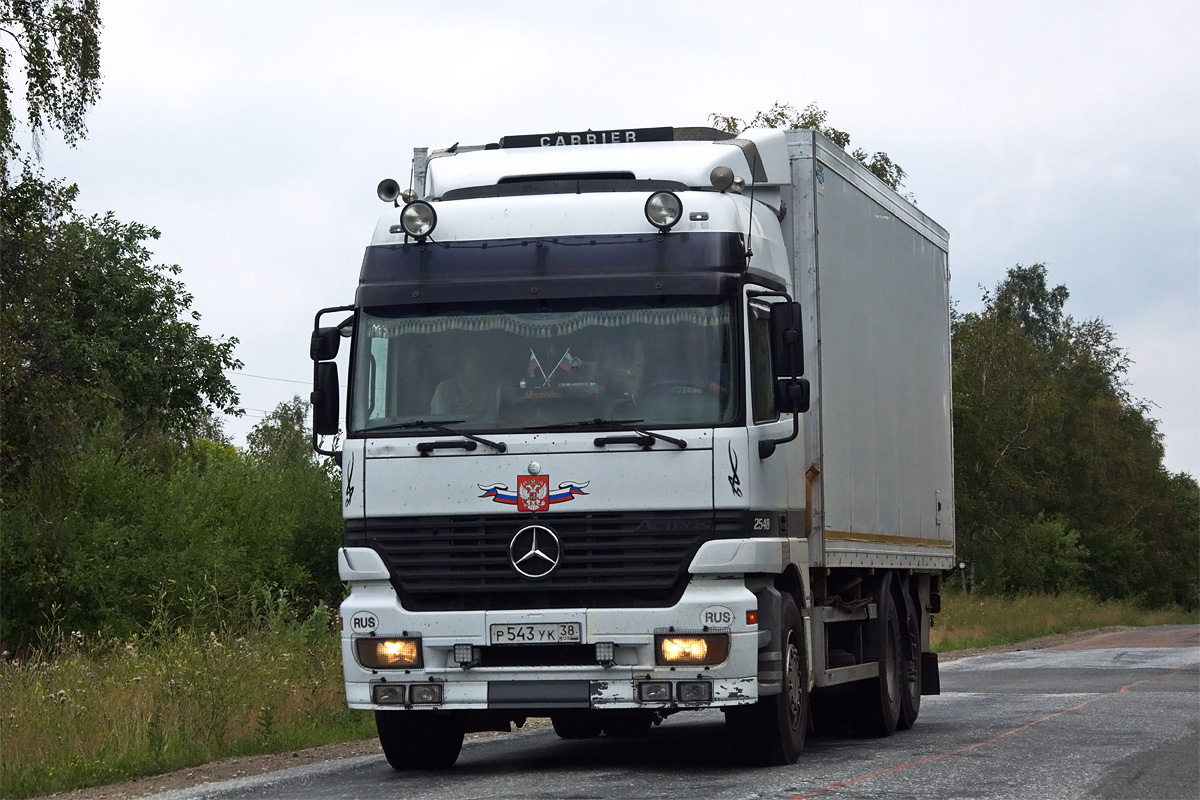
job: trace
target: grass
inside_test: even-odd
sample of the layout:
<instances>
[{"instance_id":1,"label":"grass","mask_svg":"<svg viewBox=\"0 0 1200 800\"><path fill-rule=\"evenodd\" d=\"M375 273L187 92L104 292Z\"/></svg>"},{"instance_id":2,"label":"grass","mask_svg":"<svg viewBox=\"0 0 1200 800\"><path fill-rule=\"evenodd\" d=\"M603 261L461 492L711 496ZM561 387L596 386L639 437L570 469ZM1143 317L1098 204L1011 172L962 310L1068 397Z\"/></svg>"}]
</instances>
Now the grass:
<instances>
[{"instance_id":1,"label":"grass","mask_svg":"<svg viewBox=\"0 0 1200 800\"><path fill-rule=\"evenodd\" d=\"M305 619L287 619L285 601L253 628L236 634L154 626L144 635L125 641L93 641L75 631L18 660L4 660L0 668L0 796L20 798L121 781L222 759L369 737L375 733L372 716L346 708L337 632L330 612L321 606Z\"/></svg>"},{"instance_id":2,"label":"grass","mask_svg":"<svg viewBox=\"0 0 1200 800\"><path fill-rule=\"evenodd\" d=\"M1136 627L1167 624L1197 624L1200 620L1195 612L1188 612L1178 607L1152 610L1143 609L1129 602L1099 601L1080 595L1038 595L1009 598L942 592L942 611L934 619L935 626L931 632L931 647L937 652L1015 643L1047 635L1114 626Z\"/></svg>"},{"instance_id":3,"label":"grass","mask_svg":"<svg viewBox=\"0 0 1200 800\"><path fill-rule=\"evenodd\" d=\"M0 796L19 798L117 782L232 757L287 750L374 736L373 716L346 708L337 632L331 612L322 606L300 619L283 592L278 592L254 606L251 623L240 631L206 631L160 612L144 634L122 641L62 631L51 619L40 648L22 659L0 661ZM1043 635L1090 628L1198 622L1197 615L1180 610L1146 611L1125 603L1102 603L1078 596L999 598L946 593L933 632L934 650L941 651L1016 642Z\"/></svg>"}]
</instances>

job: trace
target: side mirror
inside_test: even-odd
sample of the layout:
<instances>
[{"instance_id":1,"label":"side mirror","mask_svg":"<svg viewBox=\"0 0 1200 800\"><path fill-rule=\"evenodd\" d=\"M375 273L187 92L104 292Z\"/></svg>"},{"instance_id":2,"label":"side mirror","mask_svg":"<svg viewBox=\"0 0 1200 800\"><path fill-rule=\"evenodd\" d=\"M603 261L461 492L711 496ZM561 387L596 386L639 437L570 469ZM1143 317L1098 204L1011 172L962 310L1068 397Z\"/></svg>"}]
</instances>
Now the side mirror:
<instances>
[{"instance_id":1,"label":"side mirror","mask_svg":"<svg viewBox=\"0 0 1200 800\"><path fill-rule=\"evenodd\" d=\"M314 361L319 362L332 360L338 355L341 333L339 327L323 327L313 331L310 347L310 358Z\"/></svg>"},{"instance_id":2,"label":"side mirror","mask_svg":"<svg viewBox=\"0 0 1200 800\"><path fill-rule=\"evenodd\" d=\"M314 365L314 384L310 399L313 409L313 429L315 435L335 435L339 429L339 399L338 370L336 362L323 361ZM336 332L337 328L324 329ZM314 344L317 339L314 334Z\"/></svg>"},{"instance_id":3,"label":"side mirror","mask_svg":"<svg viewBox=\"0 0 1200 800\"><path fill-rule=\"evenodd\" d=\"M799 303L787 301L771 304L770 309L770 345L772 365L775 376L774 395L777 411L793 416L793 427L790 436L776 439L763 439L758 442L759 457L764 460L774 454L778 445L790 442L796 439L799 433L799 414L809 411L811 389L809 381L801 376L804 371L804 358L801 309Z\"/></svg>"},{"instance_id":4,"label":"side mirror","mask_svg":"<svg viewBox=\"0 0 1200 800\"><path fill-rule=\"evenodd\" d=\"M771 357L776 376L780 378L794 378L804 374L804 359L801 309L799 303L793 302L772 303L770 310Z\"/></svg>"},{"instance_id":5,"label":"side mirror","mask_svg":"<svg viewBox=\"0 0 1200 800\"><path fill-rule=\"evenodd\" d=\"M775 401L776 407L781 413L788 414L806 413L810 407L810 383L806 378L777 378L775 385Z\"/></svg>"}]
</instances>

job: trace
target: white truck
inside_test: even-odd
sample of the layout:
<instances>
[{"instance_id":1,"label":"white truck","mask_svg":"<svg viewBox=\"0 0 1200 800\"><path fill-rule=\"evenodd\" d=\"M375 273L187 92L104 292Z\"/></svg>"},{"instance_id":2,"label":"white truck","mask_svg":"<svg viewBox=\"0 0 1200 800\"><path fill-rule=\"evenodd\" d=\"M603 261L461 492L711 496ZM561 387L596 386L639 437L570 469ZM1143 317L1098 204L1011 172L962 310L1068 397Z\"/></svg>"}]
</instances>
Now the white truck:
<instances>
[{"instance_id":1,"label":"white truck","mask_svg":"<svg viewBox=\"0 0 1200 800\"><path fill-rule=\"evenodd\" d=\"M467 731L510 730L530 717L549 717L562 738L640 735L678 711L721 710L738 756L746 763L787 764L798 758L808 729L883 737L915 723L922 694L938 693L937 657L930 649L931 615L939 610L939 579L955 563L947 232L816 131L748 130L736 136L710 129L667 127L509 136L487 146L415 151L410 189L385 179L377 192L389 204L366 251L354 304L318 311L312 336L314 447L341 463L345 529L338 567L350 590L340 610L346 694L350 708L374 711L385 756L396 769L451 767ZM336 358L341 338L348 338L348 399L341 417ZM335 434L345 424L340 451L323 450L316 436Z\"/></svg>"}]
</instances>

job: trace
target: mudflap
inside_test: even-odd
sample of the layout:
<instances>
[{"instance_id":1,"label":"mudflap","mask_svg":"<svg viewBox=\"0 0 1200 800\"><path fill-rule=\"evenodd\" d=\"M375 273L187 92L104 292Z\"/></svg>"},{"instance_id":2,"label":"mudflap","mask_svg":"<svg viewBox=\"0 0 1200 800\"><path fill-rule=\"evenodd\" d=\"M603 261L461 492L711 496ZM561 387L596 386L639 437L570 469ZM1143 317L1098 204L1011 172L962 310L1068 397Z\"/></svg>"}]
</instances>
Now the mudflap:
<instances>
[{"instance_id":1,"label":"mudflap","mask_svg":"<svg viewBox=\"0 0 1200 800\"><path fill-rule=\"evenodd\" d=\"M782 646L774 632L779 631L782 611L782 594L771 585L755 591L758 602L758 618L759 630L772 631L770 642L758 652L758 689L760 697L778 694L783 690L783 681Z\"/></svg>"},{"instance_id":2,"label":"mudflap","mask_svg":"<svg viewBox=\"0 0 1200 800\"><path fill-rule=\"evenodd\" d=\"M921 695L940 695L940 678L938 668L938 654L933 652L921 652Z\"/></svg>"}]
</instances>

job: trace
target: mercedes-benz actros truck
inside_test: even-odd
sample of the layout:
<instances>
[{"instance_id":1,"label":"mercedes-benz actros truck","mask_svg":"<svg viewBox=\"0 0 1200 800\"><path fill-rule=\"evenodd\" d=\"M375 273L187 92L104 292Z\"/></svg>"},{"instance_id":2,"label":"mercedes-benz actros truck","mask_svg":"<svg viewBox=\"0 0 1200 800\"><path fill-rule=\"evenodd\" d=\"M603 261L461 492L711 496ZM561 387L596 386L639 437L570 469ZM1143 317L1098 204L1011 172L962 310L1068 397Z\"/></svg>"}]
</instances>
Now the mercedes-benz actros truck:
<instances>
[{"instance_id":1,"label":"mercedes-benz actros truck","mask_svg":"<svg viewBox=\"0 0 1200 800\"><path fill-rule=\"evenodd\" d=\"M677 712L720 711L742 762L783 765L797 759L810 729L883 737L915 723L922 695L938 693L938 670L929 635L942 573L955 563L947 232L818 132L662 127L506 136L491 144L415 151L409 187L384 179L377 192L388 205L365 252L353 304L318 311L310 346L314 367L314 446L341 464L345 540L336 557L349 593L340 609L345 688L350 707L374 712L384 754L395 769L447 768L457 760L465 732L507 730L545 716L562 738L641 735ZM339 398L338 352L349 371L345 403Z\"/></svg>"}]
</instances>

